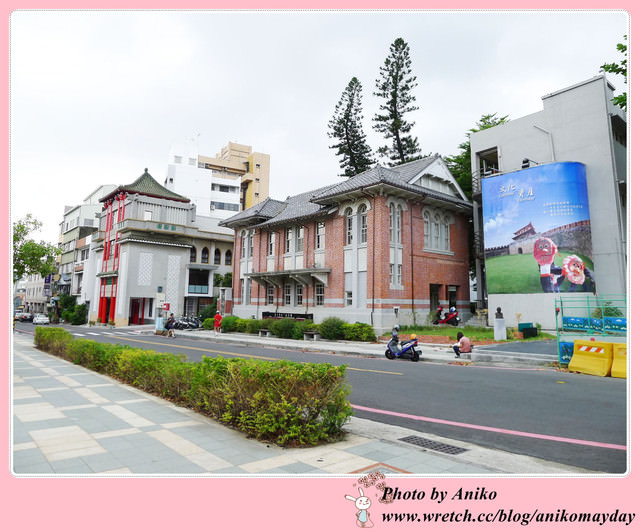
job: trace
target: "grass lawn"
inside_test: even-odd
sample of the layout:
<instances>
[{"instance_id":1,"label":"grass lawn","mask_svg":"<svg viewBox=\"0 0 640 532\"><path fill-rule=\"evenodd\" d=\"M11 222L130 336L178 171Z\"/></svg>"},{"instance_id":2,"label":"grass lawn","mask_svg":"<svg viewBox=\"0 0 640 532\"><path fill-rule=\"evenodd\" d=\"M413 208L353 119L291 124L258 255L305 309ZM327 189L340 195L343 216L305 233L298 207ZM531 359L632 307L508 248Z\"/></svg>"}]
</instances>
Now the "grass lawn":
<instances>
[{"instance_id":1,"label":"grass lawn","mask_svg":"<svg viewBox=\"0 0 640 532\"><path fill-rule=\"evenodd\" d=\"M532 254L520 254L516 255L507 255L495 257L491 257L486 260L486 276L488 292L493 294L504 293L542 293L538 265ZM574 254L571 250L559 250L559 256L556 256L555 262L556 266L561 267L563 257ZM590 259L579 254L588 269L593 270L593 265ZM566 279L560 286L560 292L567 292L571 285Z\"/></svg>"},{"instance_id":2,"label":"grass lawn","mask_svg":"<svg viewBox=\"0 0 640 532\"><path fill-rule=\"evenodd\" d=\"M466 326L459 327L447 326L401 326L400 335L405 335L414 333L418 335L431 336L447 336L453 340L455 340L458 332L462 331L464 335L473 341L490 340L494 340L494 332L493 328L476 327ZM515 339L508 334L508 341L530 341L552 339L556 336L546 333L541 332L535 337L524 339ZM384 336L390 336L392 332L388 332Z\"/></svg>"}]
</instances>

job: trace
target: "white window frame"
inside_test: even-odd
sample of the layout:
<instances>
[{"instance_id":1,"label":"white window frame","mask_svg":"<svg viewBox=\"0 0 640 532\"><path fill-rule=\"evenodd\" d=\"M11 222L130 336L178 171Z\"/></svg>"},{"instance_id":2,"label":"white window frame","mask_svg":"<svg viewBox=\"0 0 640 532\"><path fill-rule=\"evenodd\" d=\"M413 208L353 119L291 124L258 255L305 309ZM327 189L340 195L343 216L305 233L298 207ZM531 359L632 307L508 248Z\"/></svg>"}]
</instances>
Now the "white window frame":
<instances>
[{"instance_id":1,"label":"white window frame","mask_svg":"<svg viewBox=\"0 0 640 532\"><path fill-rule=\"evenodd\" d=\"M358 217L359 233L359 243L363 245L367 243L367 209L365 205L361 205L358 209L358 214L357 219Z\"/></svg>"},{"instance_id":2,"label":"white window frame","mask_svg":"<svg viewBox=\"0 0 640 532\"><path fill-rule=\"evenodd\" d=\"M325 250L325 238L326 226L325 222L316 222L316 233L315 250Z\"/></svg>"},{"instance_id":3,"label":"white window frame","mask_svg":"<svg viewBox=\"0 0 640 532\"><path fill-rule=\"evenodd\" d=\"M295 286L295 302L296 306L302 306L304 303L304 286L300 283L296 283Z\"/></svg>"},{"instance_id":4,"label":"white window frame","mask_svg":"<svg viewBox=\"0 0 640 532\"><path fill-rule=\"evenodd\" d=\"M293 237L293 229L288 227L285 231L285 253L291 253L292 249Z\"/></svg>"},{"instance_id":5,"label":"white window frame","mask_svg":"<svg viewBox=\"0 0 640 532\"><path fill-rule=\"evenodd\" d=\"M325 290L324 284L320 282L316 282L315 285L315 305L318 306L323 306L324 304Z\"/></svg>"},{"instance_id":6,"label":"white window frame","mask_svg":"<svg viewBox=\"0 0 640 532\"><path fill-rule=\"evenodd\" d=\"M271 231L268 236L268 256L273 257L275 254L275 232Z\"/></svg>"},{"instance_id":7,"label":"white window frame","mask_svg":"<svg viewBox=\"0 0 640 532\"><path fill-rule=\"evenodd\" d=\"M275 290L273 285L268 285L266 291L266 304L268 305L272 305L274 304L275 296Z\"/></svg>"},{"instance_id":8,"label":"white window frame","mask_svg":"<svg viewBox=\"0 0 640 532\"><path fill-rule=\"evenodd\" d=\"M298 254L299 253L304 251L304 226L297 226L295 232L295 250Z\"/></svg>"},{"instance_id":9,"label":"white window frame","mask_svg":"<svg viewBox=\"0 0 640 532\"><path fill-rule=\"evenodd\" d=\"M351 208L348 208L345 212L346 225L345 236L345 245L348 246L352 245L353 241L353 212Z\"/></svg>"},{"instance_id":10,"label":"white window frame","mask_svg":"<svg viewBox=\"0 0 640 532\"><path fill-rule=\"evenodd\" d=\"M286 283L284 286L284 305L286 306L290 306L292 301L291 294L291 283Z\"/></svg>"}]
</instances>

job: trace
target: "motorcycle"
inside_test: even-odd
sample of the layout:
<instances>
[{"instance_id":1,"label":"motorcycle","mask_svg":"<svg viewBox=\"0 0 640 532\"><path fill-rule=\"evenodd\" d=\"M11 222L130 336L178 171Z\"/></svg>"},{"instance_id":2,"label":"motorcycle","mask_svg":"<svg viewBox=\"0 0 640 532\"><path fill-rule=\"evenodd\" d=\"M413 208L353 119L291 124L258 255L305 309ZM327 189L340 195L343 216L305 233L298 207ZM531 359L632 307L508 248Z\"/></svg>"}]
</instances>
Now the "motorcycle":
<instances>
[{"instance_id":1,"label":"motorcycle","mask_svg":"<svg viewBox=\"0 0 640 532\"><path fill-rule=\"evenodd\" d=\"M388 359L393 360L397 358L407 358L415 362L419 360L420 355L422 354L421 350L417 349L418 343L416 335L412 333L411 340L399 341L398 336L398 330L400 329L395 326L392 332L392 337L388 344L385 353L385 355Z\"/></svg>"},{"instance_id":2,"label":"motorcycle","mask_svg":"<svg viewBox=\"0 0 640 532\"><path fill-rule=\"evenodd\" d=\"M456 326L460 324L459 314L456 308L452 306L446 313L440 305L437 310L436 318L433 323L434 325L446 324Z\"/></svg>"}]
</instances>

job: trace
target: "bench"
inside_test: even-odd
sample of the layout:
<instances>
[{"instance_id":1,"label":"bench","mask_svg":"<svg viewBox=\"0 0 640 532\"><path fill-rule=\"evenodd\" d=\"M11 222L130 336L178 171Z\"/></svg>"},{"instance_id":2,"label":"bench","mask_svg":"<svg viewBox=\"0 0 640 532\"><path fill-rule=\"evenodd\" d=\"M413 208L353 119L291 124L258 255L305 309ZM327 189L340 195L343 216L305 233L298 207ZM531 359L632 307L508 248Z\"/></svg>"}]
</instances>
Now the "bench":
<instances>
[{"instance_id":1,"label":"bench","mask_svg":"<svg viewBox=\"0 0 640 532\"><path fill-rule=\"evenodd\" d=\"M269 329L259 329L258 334L258 336L263 337L270 337L271 335L271 333Z\"/></svg>"},{"instance_id":2,"label":"bench","mask_svg":"<svg viewBox=\"0 0 640 532\"><path fill-rule=\"evenodd\" d=\"M319 339L320 335L318 331L312 330L308 330L310 331L304 331L303 334L303 339L306 340L316 341Z\"/></svg>"}]
</instances>

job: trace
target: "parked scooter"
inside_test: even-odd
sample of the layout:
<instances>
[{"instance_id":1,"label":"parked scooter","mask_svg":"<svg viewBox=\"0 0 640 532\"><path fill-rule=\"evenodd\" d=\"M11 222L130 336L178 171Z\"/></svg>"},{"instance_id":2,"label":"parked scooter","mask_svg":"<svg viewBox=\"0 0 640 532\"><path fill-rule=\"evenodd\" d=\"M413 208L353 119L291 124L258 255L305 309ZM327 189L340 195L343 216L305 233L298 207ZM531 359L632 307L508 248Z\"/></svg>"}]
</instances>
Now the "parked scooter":
<instances>
[{"instance_id":1,"label":"parked scooter","mask_svg":"<svg viewBox=\"0 0 640 532\"><path fill-rule=\"evenodd\" d=\"M453 306L448 311L444 311L444 310L440 305L437 310L436 320L434 320L433 324L446 324L450 325L455 326L459 325L460 321L459 316L457 309Z\"/></svg>"},{"instance_id":2,"label":"parked scooter","mask_svg":"<svg viewBox=\"0 0 640 532\"><path fill-rule=\"evenodd\" d=\"M421 350L417 349L418 341L415 334L411 334L411 339L400 342L398 336L399 326L395 325L392 331L392 337L387 346L385 353L385 355L388 359L393 360L397 358L407 358L415 362L419 360L420 355L422 354Z\"/></svg>"}]
</instances>

